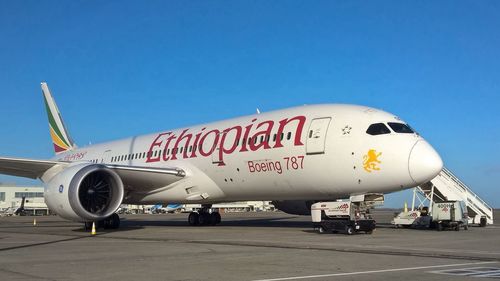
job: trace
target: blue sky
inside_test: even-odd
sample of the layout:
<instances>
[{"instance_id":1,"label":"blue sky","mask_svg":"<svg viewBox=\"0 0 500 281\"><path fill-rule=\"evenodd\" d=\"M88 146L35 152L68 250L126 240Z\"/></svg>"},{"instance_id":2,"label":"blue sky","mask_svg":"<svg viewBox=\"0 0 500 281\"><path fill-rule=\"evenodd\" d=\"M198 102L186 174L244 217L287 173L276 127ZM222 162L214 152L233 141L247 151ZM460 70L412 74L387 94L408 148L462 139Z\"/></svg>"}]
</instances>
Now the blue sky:
<instances>
[{"instance_id":1,"label":"blue sky","mask_svg":"<svg viewBox=\"0 0 500 281\"><path fill-rule=\"evenodd\" d=\"M0 120L0 155L37 158L50 158L52 151L39 85L42 80L48 82L73 137L80 145L254 113L256 106L263 111L304 104L323 103L352 103L378 107L398 115L415 127L440 153L446 165L475 191L495 207L500 207L499 121L500 89L500 2L496 1L3 1L0 10L0 97L2 113ZM410 200L409 194L390 196L386 206L401 206L404 199ZM31 183L25 180L0 176L0 182Z\"/></svg>"}]
</instances>

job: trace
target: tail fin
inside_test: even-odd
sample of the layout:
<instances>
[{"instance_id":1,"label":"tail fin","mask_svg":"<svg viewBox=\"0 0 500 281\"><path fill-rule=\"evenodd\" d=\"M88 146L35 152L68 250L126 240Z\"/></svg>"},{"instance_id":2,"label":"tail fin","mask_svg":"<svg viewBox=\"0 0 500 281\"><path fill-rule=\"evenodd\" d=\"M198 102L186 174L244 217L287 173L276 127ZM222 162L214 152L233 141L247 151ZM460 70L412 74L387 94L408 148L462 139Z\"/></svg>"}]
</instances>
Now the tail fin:
<instances>
[{"instance_id":1,"label":"tail fin","mask_svg":"<svg viewBox=\"0 0 500 281\"><path fill-rule=\"evenodd\" d=\"M48 117L50 133L53 143L56 154L62 153L76 148L75 144L71 138L65 126L60 113L47 85L48 84L42 81L41 86L42 90L47 113Z\"/></svg>"},{"instance_id":2,"label":"tail fin","mask_svg":"<svg viewBox=\"0 0 500 281\"><path fill-rule=\"evenodd\" d=\"M22 200L21 204L19 208L15 210L14 214L17 215L23 215L25 211L25 206L24 208L25 202L26 197L24 196L22 196Z\"/></svg>"}]
</instances>

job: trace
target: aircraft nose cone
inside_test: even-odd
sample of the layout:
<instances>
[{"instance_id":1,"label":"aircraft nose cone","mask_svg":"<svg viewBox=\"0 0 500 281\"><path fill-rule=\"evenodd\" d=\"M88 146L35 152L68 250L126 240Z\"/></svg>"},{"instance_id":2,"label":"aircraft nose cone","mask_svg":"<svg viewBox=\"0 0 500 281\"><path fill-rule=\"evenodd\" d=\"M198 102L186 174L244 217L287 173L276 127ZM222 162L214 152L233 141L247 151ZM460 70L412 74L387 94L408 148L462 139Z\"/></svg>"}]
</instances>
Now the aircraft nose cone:
<instances>
[{"instance_id":1,"label":"aircraft nose cone","mask_svg":"<svg viewBox=\"0 0 500 281\"><path fill-rule=\"evenodd\" d=\"M430 144L423 140L418 140L410 152L409 161L409 171L410 175L414 182L418 185L422 184L432 179L438 175L441 171L443 167L443 163L441 158L439 155Z\"/></svg>"}]
</instances>

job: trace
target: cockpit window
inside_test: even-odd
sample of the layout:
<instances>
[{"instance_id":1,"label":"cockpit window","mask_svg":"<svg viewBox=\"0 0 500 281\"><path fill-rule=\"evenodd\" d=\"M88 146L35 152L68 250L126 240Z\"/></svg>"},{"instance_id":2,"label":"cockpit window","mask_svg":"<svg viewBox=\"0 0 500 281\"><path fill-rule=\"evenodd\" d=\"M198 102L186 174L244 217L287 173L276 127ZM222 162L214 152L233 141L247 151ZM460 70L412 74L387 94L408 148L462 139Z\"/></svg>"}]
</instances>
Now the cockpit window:
<instances>
[{"instance_id":1,"label":"cockpit window","mask_svg":"<svg viewBox=\"0 0 500 281\"><path fill-rule=\"evenodd\" d=\"M369 126L366 132L367 134L374 135L389 134L391 131L389 129L385 124L381 123L376 123Z\"/></svg>"},{"instance_id":2,"label":"cockpit window","mask_svg":"<svg viewBox=\"0 0 500 281\"><path fill-rule=\"evenodd\" d=\"M389 122L388 124L392 129L394 132L399 133L414 133L414 131L406 124L401 123Z\"/></svg>"}]
</instances>

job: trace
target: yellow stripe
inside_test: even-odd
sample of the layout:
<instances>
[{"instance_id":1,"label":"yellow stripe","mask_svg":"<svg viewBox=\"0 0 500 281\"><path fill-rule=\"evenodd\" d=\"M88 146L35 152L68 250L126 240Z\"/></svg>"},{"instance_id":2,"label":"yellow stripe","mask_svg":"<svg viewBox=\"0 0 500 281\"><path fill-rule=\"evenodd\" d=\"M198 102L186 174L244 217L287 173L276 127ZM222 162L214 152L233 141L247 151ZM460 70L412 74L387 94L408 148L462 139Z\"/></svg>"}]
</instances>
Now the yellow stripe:
<instances>
[{"instance_id":1,"label":"yellow stripe","mask_svg":"<svg viewBox=\"0 0 500 281\"><path fill-rule=\"evenodd\" d=\"M50 128L50 134L52 139L54 143L55 144L62 148L66 150L70 149L69 148L57 135L52 128L51 126Z\"/></svg>"}]
</instances>

